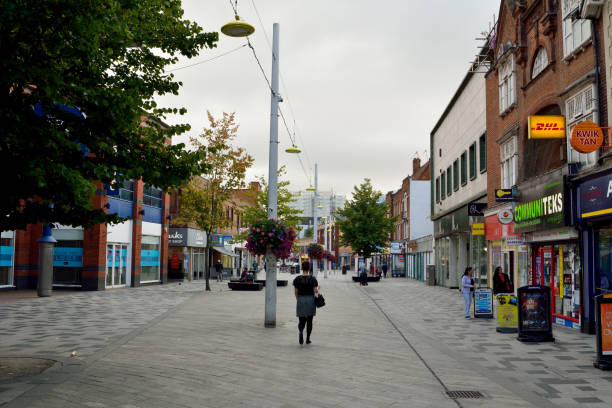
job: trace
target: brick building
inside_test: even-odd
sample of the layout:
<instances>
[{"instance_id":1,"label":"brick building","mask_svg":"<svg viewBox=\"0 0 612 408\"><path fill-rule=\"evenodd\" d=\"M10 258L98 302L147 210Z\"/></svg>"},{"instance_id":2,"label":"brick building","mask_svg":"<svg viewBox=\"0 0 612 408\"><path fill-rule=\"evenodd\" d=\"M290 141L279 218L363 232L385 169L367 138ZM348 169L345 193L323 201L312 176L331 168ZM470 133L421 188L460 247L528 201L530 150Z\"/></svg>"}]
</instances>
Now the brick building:
<instances>
[{"instance_id":1,"label":"brick building","mask_svg":"<svg viewBox=\"0 0 612 408\"><path fill-rule=\"evenodd\" d=\"M580 18L581 0L546 1L542 0L521 1L505 0L500 2L499 18L492 39L490 54L492 65L486 76L487 188L486 234L489 257L489 274L499 265L510 275L515 287L531 284L540 284L552 287L554 320L558 323L577 327L582 307L580 293L581 257L578 232L569 221L571 204L568 179L592 172L598 161L600 152L580 153L569 144L569 135L576 124L583 121L592 121L603 126L607 125L606 78L598 72L605 62L597 40L602 37L601 23ZM561 129L565 128L565 137L549 139L530 138L530 131L537 129L539 121L548 122L548 114L562 119ZM528 209L549 197L555 197L557 205L552 206L542 215ZM497 203L496 189L511 189L515 202ZM540 116L529 125L529 116Z\"/></svg>"}]
</instances>

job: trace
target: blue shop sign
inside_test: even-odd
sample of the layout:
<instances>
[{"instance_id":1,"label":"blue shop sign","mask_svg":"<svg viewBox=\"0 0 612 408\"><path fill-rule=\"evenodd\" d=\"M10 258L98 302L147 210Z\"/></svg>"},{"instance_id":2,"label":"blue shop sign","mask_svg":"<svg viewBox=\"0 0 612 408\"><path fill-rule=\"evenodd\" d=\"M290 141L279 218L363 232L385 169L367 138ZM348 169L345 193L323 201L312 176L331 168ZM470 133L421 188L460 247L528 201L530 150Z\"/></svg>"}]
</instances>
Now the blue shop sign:
<instances>
[{"instance_id":1,"label":"blue shop sign","mask_svg":"<svg viewBox=\"0 0 612 408\"><path fill-rule=\"evenodd\" d=\"M61 247L54 247L54 256L53 267L82 267L83 263L83 248Z\"/></svg>"},{"instance_id":2,"label":"blue shop sign","mask_svg":"<svg viewBox=\"0 0 612 408\"><path fill-rule=\"evenodd\" d=\"M159 262L160 252L159 250L141 250L141 266L159 266Z\"/></svg>"},{"instance_id":3,"label":"blue shop sign","mask_svg":"<svg viewBox=\"0 0 612 408\"><path fill-rule=\"evenodd\" d=\"M8 267L12 266L13 254L13 247L11 246L0 246L0 267Z\"/></svg>"},{"instance_id":4,"label":"blue shop sign","mask_svg":"<svg viewBox=\"0 0 612 408\"><path fill-rule=\"evenodd\" d=\"M612 174L608 174L584 182L577 187L578 215L578 219L591 219L612 214Z\"/></svg>"},{"instance_id":5,"label":"blue shop sign","mask_svg":"<svg viewBox=\"0 0 612 408\"><path fill-rule=\"evenodd\" d=\"M107 267L116 266L114 267L126 266L127 262L127 249L114 249L114 266L113 263L113 249L107 249Z\"/></svg>"}]
</instances>

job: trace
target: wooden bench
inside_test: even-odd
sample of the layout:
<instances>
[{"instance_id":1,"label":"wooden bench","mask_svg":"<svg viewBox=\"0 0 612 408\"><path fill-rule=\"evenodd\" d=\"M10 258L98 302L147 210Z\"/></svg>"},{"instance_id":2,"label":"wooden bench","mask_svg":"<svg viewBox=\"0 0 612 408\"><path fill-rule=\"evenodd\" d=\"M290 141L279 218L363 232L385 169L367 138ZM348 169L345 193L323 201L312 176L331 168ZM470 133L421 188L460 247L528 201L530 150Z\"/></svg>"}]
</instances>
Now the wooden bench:
<instances>
[{"instance_id":1,"label":"wooden bench","mask_svg":"<svg viewBox=\"0 0 612 408\"><path fill-rule=\"evenodd\" d=\"M277 280L277 287L279 287L288 286L288 280ZM255 280L255 283L261 283L264 287L265 285L265 280Z\"/></svg>"},{"instance_id":2,"label":"wooden bench","mask_svg":"<svg viewBox=\"0 0 612 408\"><path fill-rule=\"evenodd\" d=\"M367 279L368 282L376 282L380 281L380 276L368 276ZM360 282L361 280L359 276L352 276L352 280L355 282Z\"/></svg>"},{"instance_id":3,"label":"wooden bench","mask_svg":"<svg viewBox=\"0 0 612 408\"><path fill-rule=\"evenodd\" d=\"M257 283L237 282L230 282L229 281L228 286L231 290L244 291L258 291L262 290L263 286L261 283Z\"/></svg>"}]
</instances>

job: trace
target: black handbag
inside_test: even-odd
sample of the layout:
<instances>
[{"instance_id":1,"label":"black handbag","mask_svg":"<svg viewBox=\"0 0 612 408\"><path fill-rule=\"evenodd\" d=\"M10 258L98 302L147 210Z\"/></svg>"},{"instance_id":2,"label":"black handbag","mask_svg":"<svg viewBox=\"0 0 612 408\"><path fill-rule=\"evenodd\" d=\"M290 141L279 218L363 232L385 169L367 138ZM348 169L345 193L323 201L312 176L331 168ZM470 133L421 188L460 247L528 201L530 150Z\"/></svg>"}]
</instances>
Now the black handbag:
<instances>
[{"instance_id":1,"label":"black handbag","mask_svg":"<svg viewBox=\"0 0 612 408\"><path fill-rule=\"evenodd\" d=\"M315 301L315 306L318 308L325 306L325 300L323 296L324 295L318 294L319 295L314 297Z\"/></svg>"}]
</instances>

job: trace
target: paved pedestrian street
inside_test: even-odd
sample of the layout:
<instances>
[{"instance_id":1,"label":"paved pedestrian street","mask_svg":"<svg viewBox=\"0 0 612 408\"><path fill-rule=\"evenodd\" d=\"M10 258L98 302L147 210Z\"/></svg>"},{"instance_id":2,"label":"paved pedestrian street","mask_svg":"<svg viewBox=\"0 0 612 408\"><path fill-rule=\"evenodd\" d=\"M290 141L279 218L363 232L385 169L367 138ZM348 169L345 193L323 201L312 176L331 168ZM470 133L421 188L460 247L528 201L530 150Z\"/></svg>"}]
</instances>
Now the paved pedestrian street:
<instances>
[{"instance_id":1,"label":"paved pedestrian street","mask_svg":"<svg viewBox=\"0 0 612 408\"><path fill-rule=\"evenodd\" d=\"M399 278L388 279L362 287L341 275L331 275L327 280L318 275L327 305L316 314L311 345L298 345L293 287L278 287L277 327L273 329L263 327L264 292L231 292L225 283L212 282L213 292L205 292L201 282L79 293L49 298L29 298L0 303L0 358L35 357L56 360L61 363L38 375L16 378L0 377L0 407L119 407L123 408L186 407L538 407L612 407L612 373L592 368L596 338L570 329L554 327L555 343L527 344L516 341L516 334L497 334L494 321L462 318L463 297L456 291ZM479 391L484 397L476 399L450 399L445 391ZM280 275L280 279L292 279L292 275Z\"/></svg>"}]
</instances>

